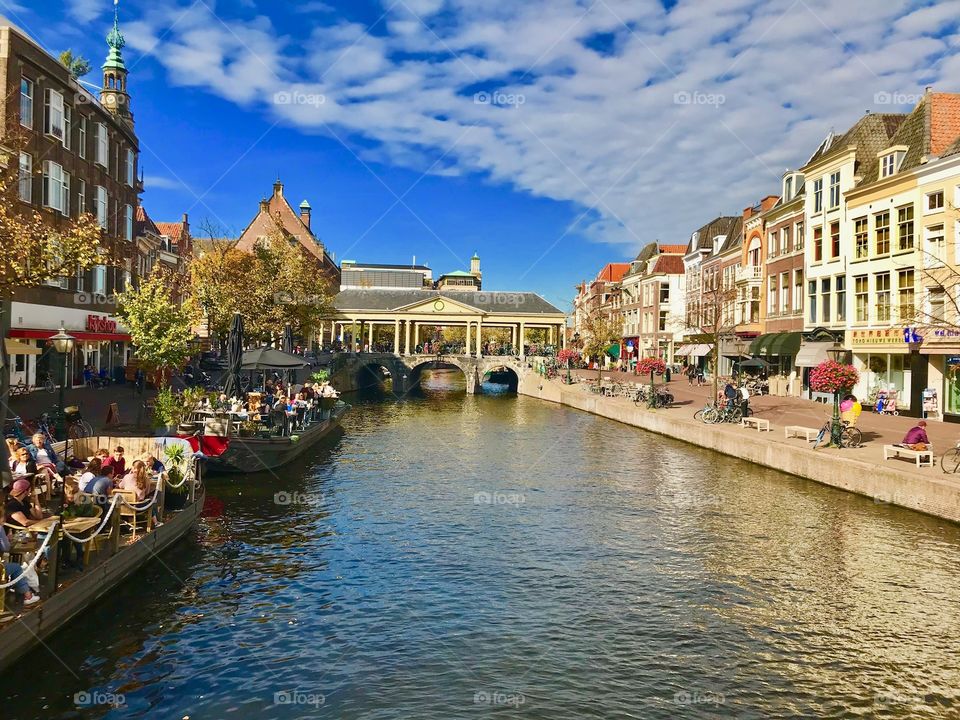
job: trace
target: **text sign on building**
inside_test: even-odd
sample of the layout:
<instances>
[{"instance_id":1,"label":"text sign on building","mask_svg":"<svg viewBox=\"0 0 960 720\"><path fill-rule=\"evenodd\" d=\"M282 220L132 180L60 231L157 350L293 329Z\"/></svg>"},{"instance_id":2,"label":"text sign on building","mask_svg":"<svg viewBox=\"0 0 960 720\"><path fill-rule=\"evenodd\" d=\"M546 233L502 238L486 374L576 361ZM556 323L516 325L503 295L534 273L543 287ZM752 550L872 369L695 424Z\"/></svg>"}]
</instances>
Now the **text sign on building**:
<instances>
[{"instance_id":1,"label":"text sign on building","mask_svg":"<svg viewBox=\"0 0 960 720\"><path fill-rule=\"evenodd\" d=\"M851 332L851 341L853 345L894 345L902 347L904 340L904 335L901 330L889 329L883 330L855 330Z\"/></svg>"},{"instance_id":2,"label":"text sign on building","mask_svg":"<svg viewBox=\"0 0 960 720\"><path fill-rule=\"evenodd\" d=\"M86 321L86 330L91 332L112 333L116 332L117 322L105 316L88 315Z\"/></svg>"}]
</instances>

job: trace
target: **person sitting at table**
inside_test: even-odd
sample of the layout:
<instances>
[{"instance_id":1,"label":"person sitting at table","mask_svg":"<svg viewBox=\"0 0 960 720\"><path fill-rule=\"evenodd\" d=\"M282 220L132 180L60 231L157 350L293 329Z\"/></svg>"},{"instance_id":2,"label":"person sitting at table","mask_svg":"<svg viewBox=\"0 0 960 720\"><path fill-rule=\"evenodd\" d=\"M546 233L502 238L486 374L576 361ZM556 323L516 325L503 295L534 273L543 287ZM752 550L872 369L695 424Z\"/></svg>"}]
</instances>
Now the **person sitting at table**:
<instances>
[{"instance_id":1,"label":"person sitting at table","mask_svg":"<svg viewBox=\"0 0 960 720\"><path fill-rule=\"evenodd\" d=\"M94 496L96 501L101 505L105 504L104 499L108 497L113 488L114 484L115 466L109 465L103 465L100 470L99 474L82 486L84 493Z\"/></svg>"},{"instance_id":2,"label":"person sitting at table","mask_svg":"<svg viewBox=\"0 0 960 720\"><path fill-rule=\"evenodd\" d=\"M39 471L44 472L48 475L48 479L54 480L58 483L62 483L62 477L60 473L65 467L60 461L47 437L42 433L35 433L31 439L31 445L27 448L31 453Z\"/></svg>"},{"instance_id":3,"label":"person sitting at table","mask_svg":"<svg viewBox=\"0 0 960 720\"><path fill-rule=\"evenodd\" d=\"M152 454L147 456L145 463L149 471L155 475L165 472L165 465Z\"/></svg>"},{"instance_id":4,"label":"person sitting at table","mask_svg":"<svg viewBox=\"0 0 960 720\"><path fill-rule=\"evenodd\" d=\"M12 471L15 476L34 476L38 471L36 463L33 459L28 449L23 446L21 446L16 449L15 461L12 467Z\"/></svg>"},{"instance_id":5,"label":"person sitting at table","mask_svg":"<svg viewBox=\"0 0 960 720\"><path fill-rule=\"evenodd\" d=\"M94 457L98 457L103 463L106 459L110 457L110 451L106 448L100 448L94 453Z\"/></svg>"},{"instance_id":6,"label":"person sitting at table","mask_svg":"<svg viewBox=\"0 0 960 720\"><path fill-rule=\"evenodd\" d=\"M5 505L7 522L12 525L26 528L43 520L45 516L39 502L37 491L28 479L20 478L13 483L8 500Z\"/></svg>"},{"instance_id":7,"label":"person sitting at table","mask_svg":"<svg viewBox=\"0 0 960 720\"><path fill-rule=\"evenodd\" d=\"M137 503L145 501L149 486L149 472L145 463L140 460L134 461L130 470L121 480L119 486L119 490L134 492Z\"/></svg>"},{"instance_id":8,"label":"person sitting at table","mask_svg":"<svg viewBox=\"0 0 960 720\"><path fill-rule=\"evenodd\" d=\"M82 488L86 486L91 480L100 475L102 467L102 462L100 457L94 456L87 465L84 471L78 478L78 485Z\"/></svg>"},{"instance_id":9,"label":"person sitting at table","mask_svg":"<svg viewBox=\"0 0 960 720\"><path fill-rule=\"evenodd\" d=\"M126 462L124 456L124 448L118 445L114 450L113 455L102 461L102 468L112 467L114 476L121 477L126 473Z\"/></svg>"},{"instance_id":10,"label":"person sitting at table","mask_svg":"<svg viewBox=\"0 0 960 720\"><path fill-rule=\"evenodd\" d=\"M39 595L32 592L20 564L9 561L3 563L8 582L19 577L14 586L15 593L23 596L23 605L28 606L40 601ZM0 530L0 553L9 554L13 548L9 534L9 528L3 527ZM0 505L0 526L7 521L5 507Z\"/></svg>"}]
</instances>

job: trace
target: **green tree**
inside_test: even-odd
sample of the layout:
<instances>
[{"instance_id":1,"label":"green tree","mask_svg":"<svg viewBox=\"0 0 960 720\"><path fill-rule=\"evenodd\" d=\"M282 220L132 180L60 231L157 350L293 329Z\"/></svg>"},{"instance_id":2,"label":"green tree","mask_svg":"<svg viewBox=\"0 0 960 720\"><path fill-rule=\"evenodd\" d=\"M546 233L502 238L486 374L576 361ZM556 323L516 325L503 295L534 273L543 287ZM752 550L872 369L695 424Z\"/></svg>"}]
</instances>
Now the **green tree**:
<instances>
[{"instance_id":1,"label":"green tree","mask_svg":"<svg viewBox=\"0 0 960 720\"><path fill-rule=\"evenodd\" d=\"M586 314L583 318L581 338L582 353L596 359L598 367L598 386L602 383L602 358L608 347L621 340L622 332L622 323L619 318L612 314L603 312L597 309Z\"/></svg>"},{"instance_id":2,"label":"green tree","mask_svg":"<svg viewBox=\"0 0 960 720\"><path fill-rule=\"evenodd\" d=\"M60 53L59 58L60 63L69 70L74 77L78 79L89 73L92 69L90 61L80 55L74 55L72 50L68 49Z\"/></svg>"},{"instance_id":3,"label":"green tree","mask_svg":"<svg viewBox=\"0 0 960 720\"><path fill-rule=\"evenodd\" d=\"M178 274L157 264L151 275L140 282L136 289L129 285L118 297L117 317L129 328L131 339L135 347L135 356L145 369L159 372L162 384L166 382L167 371L182 366L191 355L190 341L193 336L193 327L199 318L194 298L188 293L182 302L177 301L186 280Z\"/></svg>"}]
</instances>

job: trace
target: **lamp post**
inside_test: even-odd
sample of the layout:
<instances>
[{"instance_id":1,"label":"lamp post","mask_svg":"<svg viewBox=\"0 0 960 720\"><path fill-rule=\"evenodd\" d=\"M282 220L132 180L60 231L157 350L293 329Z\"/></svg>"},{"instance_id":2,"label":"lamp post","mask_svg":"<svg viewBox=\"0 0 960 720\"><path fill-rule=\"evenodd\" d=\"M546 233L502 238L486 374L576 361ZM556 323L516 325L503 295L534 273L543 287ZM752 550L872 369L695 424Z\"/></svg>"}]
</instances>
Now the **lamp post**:
<instances>
[{"instance_id":1,"label":"lamp post","mask_svg":"<svg viewBox=\"0 0 960 720\"><path fill-rule=\"evenodd\" d=\"M842 447L841 440L841 434L842 430L839 406L839 392L834 392L833 412L831 420L831 438L830 442L838 449ZM833 347L827 350L827 353L834 362L840 363L846 352L838 341L835 341Z\"/></svg>"},{"instance_id":2,"label":"lamp post","mask_svg":"<svg viewBox=\"0 0 960 720\"><path fill-rule=\"evenodd\" d=\"M59 405L60 411L57 422L57 437L66 439L64 399L65 395L65 386L67 382L67 356L73 352L75 346L76 338L66 333L64 328L61 326L58 333L50 338L56 352L60 354L62 365L62 376L59 391Z\"/></svg>"}]
</instances>

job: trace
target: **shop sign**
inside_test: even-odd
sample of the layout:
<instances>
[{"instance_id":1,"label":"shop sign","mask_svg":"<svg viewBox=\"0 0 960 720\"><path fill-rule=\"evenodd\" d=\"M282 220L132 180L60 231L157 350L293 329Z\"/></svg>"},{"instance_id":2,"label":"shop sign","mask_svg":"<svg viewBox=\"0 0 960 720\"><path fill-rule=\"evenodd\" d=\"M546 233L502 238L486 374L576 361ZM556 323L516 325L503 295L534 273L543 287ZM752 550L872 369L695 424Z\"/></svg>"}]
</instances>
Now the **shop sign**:
<instances>
[{"instance_id":1,"label":"shop sign","mask_svg":"<svg viewBox=\"0 0 960 720\"><path fill-rule=\"evenodd\" d=\"M881 330L857 330L851 331L851 341L852 345L890 345L902 346L904 342L905 332L897 329L885 329Z\"/></svg>"},{"instance_id":2,"label":"shop sign","mask_svg":"<svg viewBox=\"0 0 960 720\"><path fill-rule=\"evenodd\" d=\"M86 330L91 332L108 333L114 333L117 327L117 323L106 316L88 315L86 321Z\"/></svg>"}]
</instances>

